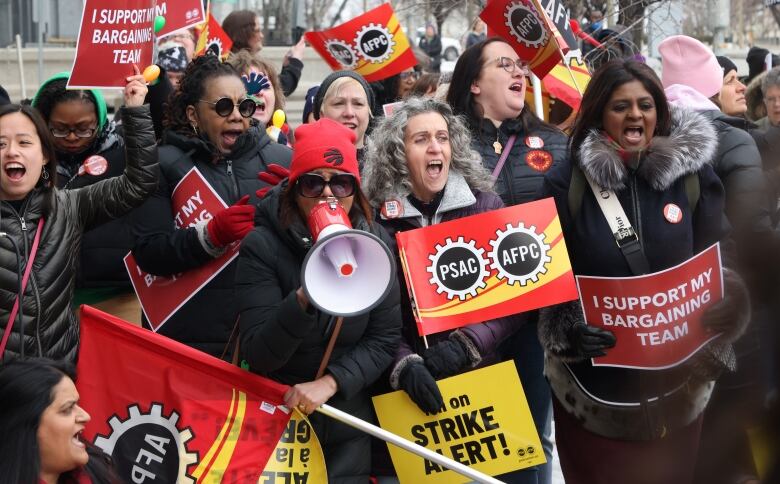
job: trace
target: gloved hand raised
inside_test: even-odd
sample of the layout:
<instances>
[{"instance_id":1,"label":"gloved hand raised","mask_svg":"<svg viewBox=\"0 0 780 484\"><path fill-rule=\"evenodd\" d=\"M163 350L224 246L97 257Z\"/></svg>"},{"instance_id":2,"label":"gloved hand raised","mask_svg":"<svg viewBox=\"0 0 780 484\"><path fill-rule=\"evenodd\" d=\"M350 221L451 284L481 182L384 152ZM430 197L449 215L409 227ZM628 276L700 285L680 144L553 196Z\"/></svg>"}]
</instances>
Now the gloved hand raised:
<instances>
[{"instance_id":1,"label":"gloved hand raised","mask_svg":"<svg viewBox=\"0 0 780 484\"><path fill-rule=\"evenodd\" d=\"M258 173L258 179L269 185L256 191L256 196L262 199L272 188L280 183L284 179L289 177L289 170L281 165L275 164L269 164L266 171Z\"/></svg>"},{"instance_id":2,"label":"gloved hand raised","mask_svg":"<svg viewBox=\"0 0 780 484\"><path fill-rule=\"evenodd\" d=\"M614 335L611 331L606 330L580 322L573 325L568 334L570 346L575 353L584 358L592 358L606 355L605 350L614 347L616 343L616 339Z\"/></svg>"},{"instance_id":3,"label":"gloved hand raised","mask_svg":"<svg viewBox=\"0 0 780 484\"><path fill-rule=\"evenodd\" d=\"M468 356L466 349L460 341L452 339L446 339L436 344L425 350L422 356L425 361L425 365L435 379L445 378L459 373L464 369L470 366L471 361Z\"/></svg>"},{"instance_id":4,"label":"gloved hand raised","mask_svg":"<svg viewBox=\"0 0 780 484\"><path fill-rule=\"evenodd\" d=\"M444 406L443 398L435 380L424 364L416 362L409 364L403 371L399 379L399 386L406 392L419 408L425 412L432 414L438 413Z\"/></svg>"},{"instance_id":5,"label":"gloved hand raised","mask_svg":"<svg viewBox=\"0 0 780 484\"><path fill-rule=\"evenodd\" d=\"M248 205L249 195L246 195L233 205L222 210L214 215L207 225L208 236L211 243L218 247L223 247L235 241L243 239L254 227L255 206Z\"/></svg>"}]
</instances>

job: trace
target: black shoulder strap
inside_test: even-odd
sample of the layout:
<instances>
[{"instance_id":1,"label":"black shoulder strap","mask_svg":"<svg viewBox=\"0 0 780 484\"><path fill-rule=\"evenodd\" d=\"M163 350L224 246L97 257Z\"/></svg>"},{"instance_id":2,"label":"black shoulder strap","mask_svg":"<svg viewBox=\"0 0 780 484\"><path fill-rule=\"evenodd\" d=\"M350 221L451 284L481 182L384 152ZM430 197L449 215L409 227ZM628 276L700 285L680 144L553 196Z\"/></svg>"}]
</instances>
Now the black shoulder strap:
<instances>
[{"instance_id":1,"label":"black shoulder strap","mask_svg":"<svg viewBox=\"0 0 780 484\"><path fill-rule=\"evenodd\" d=\"M586 181L583 173L576 163L573 163L568 195L568 207L572 220L575 219L580 209L586 185Z\"/></svg>"},{"instance_id":2,"label":"black shoulder strap","mask_svg":"<svg viewBox=\"0 0 780 484\"><path fill-rule=\"evenodd\" d=\"M685 189L692 215L695 214L700 196L700 181L697 172L687 174L684 181L685 185Z\"/></svg>"}]
</instances>

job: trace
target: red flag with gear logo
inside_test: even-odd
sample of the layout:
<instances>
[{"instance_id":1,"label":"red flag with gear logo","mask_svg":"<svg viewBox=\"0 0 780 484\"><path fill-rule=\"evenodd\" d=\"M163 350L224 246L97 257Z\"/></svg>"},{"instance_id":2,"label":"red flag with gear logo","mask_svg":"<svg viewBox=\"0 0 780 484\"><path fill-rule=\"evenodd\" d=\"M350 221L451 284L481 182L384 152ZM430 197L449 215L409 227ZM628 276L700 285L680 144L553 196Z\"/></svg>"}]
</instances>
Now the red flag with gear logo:
<instances>
[{"instance_id":1,"label":"red flag with gear logo","mask_svg":"<svg viewBox=\"0 0 780 484\"><path fill-rule=\"evenodd\" d=\"M84 432L85 438L111 455L122 482L235 483L257 482L289 420L288 409L280 406L287 387L244 370L150 331L139 328L89 306L81 306L81 336L77 383L82 405L92 416Z\"/></svg>"}]
</instances>

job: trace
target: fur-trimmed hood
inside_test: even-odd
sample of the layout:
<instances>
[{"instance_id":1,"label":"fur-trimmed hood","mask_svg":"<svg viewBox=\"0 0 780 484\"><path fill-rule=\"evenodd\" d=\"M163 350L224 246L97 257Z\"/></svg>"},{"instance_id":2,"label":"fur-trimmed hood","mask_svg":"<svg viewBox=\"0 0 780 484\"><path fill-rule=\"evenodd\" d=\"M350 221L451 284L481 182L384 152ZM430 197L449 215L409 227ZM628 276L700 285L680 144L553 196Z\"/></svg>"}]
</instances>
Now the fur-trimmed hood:
<instances>
[{"instance_id":1,"label":"fur-trimmed hood","mask_svg":"<svg viewBox=\"0 0 780 484\"><path fill-rule=\"evenodd\" d=\"M648 150L642 157L636 169L638 175L644 178L654 189L662 191L670 187L678 178L697 171L705 164L712 161L718 142L715 128L705 117L698 113L682 108L671 107L672 127L670 136L654 136ZM594 181L602 187L616 191L623 189L629 172L626 164L602 131L593 128L579 148L579 163L582 170Z\"/></svg>"}]
</instances>

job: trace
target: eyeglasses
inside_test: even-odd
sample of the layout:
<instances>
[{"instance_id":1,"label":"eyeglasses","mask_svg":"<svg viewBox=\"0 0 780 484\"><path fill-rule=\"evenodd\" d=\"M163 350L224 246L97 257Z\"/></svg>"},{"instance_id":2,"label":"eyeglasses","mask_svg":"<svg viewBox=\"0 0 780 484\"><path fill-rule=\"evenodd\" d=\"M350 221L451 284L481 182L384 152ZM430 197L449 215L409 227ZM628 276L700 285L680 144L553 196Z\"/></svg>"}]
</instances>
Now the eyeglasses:
<instances>
[{"instance_id":1,"label":"eyeglasses","mask_svg":"<svg viewBox=\"0 0 780 484\"><path fill-rule=\"evenodd\" d=\"M74 133L76 137L81 138L89 138L93 136L96 132L96 128L67 128L49 127L51 134L56 138L64 138L69 137L70 133Z\"/></svg>"},{"instance_id":2,"label":"eyeglasses","mask_svg":"<svg viewBox=\"0 0 780 484\"><path fill-rule=\"evenodd\" d=\"M419 75L416 71L412 71L410 72L403 72L399 74L400 79L402 80L406 80L410 78L414 79L412 80L417 80L419 76Z\"/></svg>"},{"instance_id":3,"label":"eyeglasses","mask_svg":"<svg viewBox=\"0 0 780 484\"><path fill-rule=\"evenodd\" d=\"M321 196L326 186L329 186L333 195L338 198L344 198L352 196L355 192L356 186L356 180L354 176L350 174L338 174L334 175L328 180L316 173L308 173L302 175L297 179L296 184L299 194L304 197L309 198L317 198Z\"/></svg>"},{"instance_id":4,"label":"eyeglasses","mask_svg":"<svg viewBox=\"0 0 780 484\"><path fill-rule=\"evenodd\" d=\"M212 105L213 105L217 114L222 117L228 117L233 111L237 107L240 115L245 118L250 118L254 113L256 109L256 105L254 100L248 98L244 99L237 104L236 104L229 98L225 97L217 100L216 102L212 102L204 100L199 101Z\"/></svg>"},{"instance_id":5,"label":"eyeglasses","mask_svg":"<svg viewBox=\"0 0 780 484\"><path fill-rule=\"evenodd\" d=\"M530 72L529 66L521 59L513 60L507 57L500 57L496 59L498 66L502 68L507 72L511 74L515 72L515 68L519 69L524 76L528 76Z\"/></svg>"},{"instance_id":6,"label":"eyeglasses","mask_svg":"<svg viewBox=\"0 0 780 484\"><path fill-rule=\"evenodd\" d=\"M769 98L764 98L765 105L766 104L771 106L780 103L780 98L776 97L767 97Z\"/></svg>"}]
</instances>

